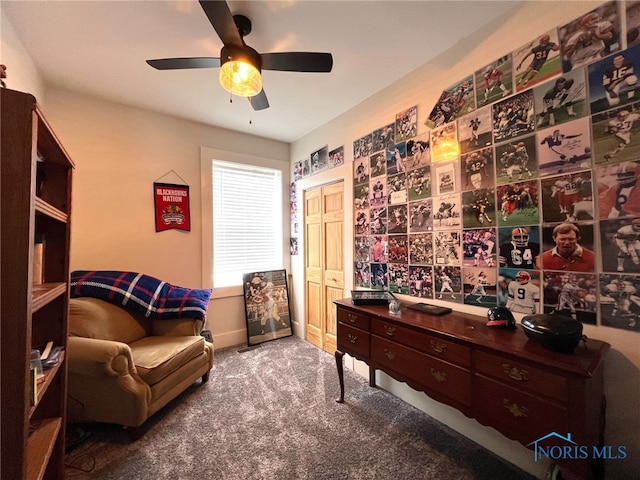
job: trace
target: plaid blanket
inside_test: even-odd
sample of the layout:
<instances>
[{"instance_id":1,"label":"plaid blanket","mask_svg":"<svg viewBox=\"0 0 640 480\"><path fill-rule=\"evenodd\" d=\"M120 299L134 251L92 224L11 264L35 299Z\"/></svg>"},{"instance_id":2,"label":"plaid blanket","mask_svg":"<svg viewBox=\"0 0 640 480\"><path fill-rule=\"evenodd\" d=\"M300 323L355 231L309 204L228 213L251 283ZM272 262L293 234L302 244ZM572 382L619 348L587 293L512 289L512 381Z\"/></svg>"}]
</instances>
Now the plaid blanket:
<instances>
[{"instance_id":1,"label":"plaid blanket","mask_svg":"<svg viewBox=\"0 0 640 480\"><path fill-rule=\"evenodd\" d=\"M191 289L172 285L141 273L117 271L73 271L71 275L70 297L93 297L119 305L133 312L139 313L151 319L166 319L185 318L204 319L212 291L211 289Z\"/></svg>"}]
</instances>

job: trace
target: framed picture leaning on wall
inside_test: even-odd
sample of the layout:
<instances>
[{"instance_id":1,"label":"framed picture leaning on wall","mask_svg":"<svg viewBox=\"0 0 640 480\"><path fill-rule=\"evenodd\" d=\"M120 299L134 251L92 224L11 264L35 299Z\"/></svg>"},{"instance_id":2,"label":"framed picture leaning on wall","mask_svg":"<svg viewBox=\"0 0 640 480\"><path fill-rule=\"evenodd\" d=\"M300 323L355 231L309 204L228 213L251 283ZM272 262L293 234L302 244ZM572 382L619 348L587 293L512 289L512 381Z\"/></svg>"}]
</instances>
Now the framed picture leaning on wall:
<instances>
[{"instance_id":1,"label":"framed picture leaning on wall","mask_svg":"<svg viewBox=\"0 0 640 480\"><path fill-rule=\"evenodd\" d=\"M285 269L272 271L248 273L243 275L244 296L248 346L256 345L268 341L293 335L292 330L286 271Z\"/></svg>"}]
</instances>

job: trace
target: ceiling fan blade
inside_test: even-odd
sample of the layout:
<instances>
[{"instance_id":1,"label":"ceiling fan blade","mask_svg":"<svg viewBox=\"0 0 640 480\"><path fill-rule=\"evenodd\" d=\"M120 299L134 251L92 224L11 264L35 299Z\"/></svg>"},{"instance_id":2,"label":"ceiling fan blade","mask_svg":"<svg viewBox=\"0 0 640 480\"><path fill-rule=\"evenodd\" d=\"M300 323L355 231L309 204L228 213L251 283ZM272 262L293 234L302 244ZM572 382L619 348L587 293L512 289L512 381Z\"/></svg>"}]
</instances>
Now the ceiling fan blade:
<instances>
[{"instance_id":1,"label":"ceiling fan blade","mask_svg":"<svg viewBox=\"0 0 640 480\"><path fill-rule=\"evenodd\" d=\"M331 72L333 64L332 54L328 53L312 52L279 52L275 53L269 53L261 54L262 64L262 70L268 70L303 72Z\"/></svg>"},{"instance_id":2,"label":"ceiling fan blade","mask_svg":"<svg viewBox=\"0 0 640 480\"><path fill-rule=\"evenodd\" d=\"M254 110L258 111L263 110L269 107L269 103L264 89L262 89L260 93L253 97L249 97L249 101Z\"/></svg>"},{"instance_id":3,"label":"ceiling fan blade","mask_svg":"<svg viewBox=\"0 0 640 480\"><path fill-rule=\"evenodd\" d=\"M226 1L214 1L198 0L213 27L222 41L223 45L231 45L241 47L245 44L243 41L228 5Z\"/></svg>"},{"instance_id":4,"label":"ceiling fan blade","mask_svg":"<svg viewBox=\"0 0 640 480\"><path fill-rule=\"evenodd\" d=\"M189 58L178 58L156 59L145 61L151 66L159 70L187 69L206 68L213 68L220 67L220 58L212 57L193 57Z\"/></svg>"}]
</instances>

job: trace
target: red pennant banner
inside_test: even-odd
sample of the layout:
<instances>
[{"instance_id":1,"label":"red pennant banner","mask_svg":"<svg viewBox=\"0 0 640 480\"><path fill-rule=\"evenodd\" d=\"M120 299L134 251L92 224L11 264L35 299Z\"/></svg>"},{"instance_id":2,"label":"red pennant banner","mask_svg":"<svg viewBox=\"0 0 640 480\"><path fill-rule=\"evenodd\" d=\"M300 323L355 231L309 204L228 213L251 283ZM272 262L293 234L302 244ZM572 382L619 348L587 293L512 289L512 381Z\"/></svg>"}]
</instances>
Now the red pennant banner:
<instances>
[{"instance_id":1,"label":"red pennant banner","mask_svg":"<svg viewBox=\"0 0 640 480\"><path fill-rule=\"evenodd\" d=\"M190 231L189 186L154 182L155 216L156 232L172 229L176 229Z\"/></svg>"}]
</instances>

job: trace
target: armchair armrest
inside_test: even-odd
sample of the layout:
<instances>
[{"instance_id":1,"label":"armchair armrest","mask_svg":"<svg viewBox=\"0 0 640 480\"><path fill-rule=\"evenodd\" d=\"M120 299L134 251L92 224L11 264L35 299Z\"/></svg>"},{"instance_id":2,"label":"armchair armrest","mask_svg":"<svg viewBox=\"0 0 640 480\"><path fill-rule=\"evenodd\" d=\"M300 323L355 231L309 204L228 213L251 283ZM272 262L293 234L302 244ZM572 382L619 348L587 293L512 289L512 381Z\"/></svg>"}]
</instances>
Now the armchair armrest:
<instances>
[{"instance_id":1,"label":"armchair armrest","mask_svg":"<svg viewBox=\"0 0 640 480\"><path fill-rule=\"evenodd\" d=\"M125 343L114 341L80 337L69 337L68 342L69 372L95 376L119 376L128 374L133 375L137 375L136 367L133 361L132 354L130 347Z\"/></svg>"},{"instance_id":2,"label":"armchair armrest","mask_svg":"<svg viewBox=\"0 0 640 480\"><path fill-rule=\"evenodd\" d=\"M125 343L107 340L79 337L69 337L67 349L68 373L69 417L71 421L81 421L87 419L109 423L116 423L133 427L141 425L147 418L148 407L151 402L151 389L138 375L132 356L131 348Z\"/></svg>"}]
</instances>

